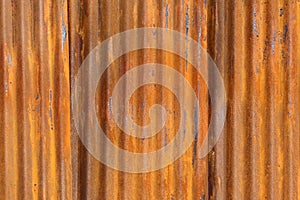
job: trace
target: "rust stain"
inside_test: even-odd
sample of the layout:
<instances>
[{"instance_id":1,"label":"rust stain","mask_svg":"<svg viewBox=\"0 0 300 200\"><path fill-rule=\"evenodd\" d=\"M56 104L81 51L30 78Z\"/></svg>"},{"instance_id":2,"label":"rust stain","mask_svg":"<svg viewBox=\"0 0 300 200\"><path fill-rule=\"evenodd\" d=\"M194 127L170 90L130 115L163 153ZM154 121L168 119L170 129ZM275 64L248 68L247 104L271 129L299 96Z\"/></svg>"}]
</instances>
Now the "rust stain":
<instances>
[{"instance_id":1,"label":"rust stain","mask_svg":"<svg viewBox=\"0 0 300 200\"><path fill-rule=\"evenodd\" d=\"M300 159L300 129L299 125L300 97L300 37L300 2L295 0L265 1L242 1L170 0L162 1L68 0L57 1L3 0L0 4L0 142L0 199L174 199L300 199ZM198 129L194 142L183 156L171 165L160 170L144 174L130 174L108 168L90 155L79 139L72 119L70 90L74 85L74 79L81 64L90 51L104 40L115 34L134 28L142 27L163 27L178 31L198 41L198 45L206 49L215 61L225 81L228 111L224 130L221 138L211 153L205 159L198 159L199 150L209 124L210 110L209 93L201 77L185 58L177 57L166 51L149 49L130 52L112 63L99 83L96 95L99 122L107 131L106 133L113 143L128 151L139 152L149 152L162 147L172 140L178 126L178 103L171 92L162 86L148 85L141 88L132 96L130 103L132 107L130 113L133 120L142 125L149 122L148 112L151 105L158 103L166 106L168 113L168 120L163 130L154 137L140 140L125 134L113 123L108 123L111 117L107 114L111 108L110 95L115 84L126 71L143 63L156 62L168 65L179 71L191 84L200 100L198 110L201 114L197 121Z\"/></svg>"}]
</instances>

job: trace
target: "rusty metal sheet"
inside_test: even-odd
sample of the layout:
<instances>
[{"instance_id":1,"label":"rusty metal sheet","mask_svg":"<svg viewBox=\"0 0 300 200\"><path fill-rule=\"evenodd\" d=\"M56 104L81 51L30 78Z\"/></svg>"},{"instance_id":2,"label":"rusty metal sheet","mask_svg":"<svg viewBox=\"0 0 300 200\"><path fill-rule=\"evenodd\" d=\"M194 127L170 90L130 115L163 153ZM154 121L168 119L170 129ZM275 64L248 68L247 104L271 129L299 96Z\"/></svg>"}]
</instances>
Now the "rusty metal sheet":
<instances>
[{"instance_id":1,"label":"rusty metal sheet","mask_svg":"<svg viewBox=\"0 0 300 200\"><path fill-rule=\"evenodd\" d=\"M70 134L70 88L68 30L68 22L67 1L56 2L48 1L10 1L2 0L0 4L1 19L0 24L1 29L0 40L1 51L0 56L1 70L0 75L1 79L0 100L1 120L0 124L1 142L1 173L0 199L72 199L72 176Z\"/></svg>"},{"instance_id":2,"label":"rusty metal sheet","mask_svg":"<svg viewBox=\"0 0 300 200\"><path fill-rule=\"evenodd\" d=\"M299 51L300 41L298 34L300 30L300 2L296 0L265 1L203 0L166 1L66 0L57 1L4 0L0 1L0 64L0 199L177 199L300 199L299 160L299 145L300 55ZM84 60L95 47L114 35L131 29L144 27L159 27L177 31L193 39L208 52L215 62L224 80L227 96L227 113L224 129L218 142L210 153L204 158L199 157L201 146L210 123L211 107L210 95L203 79L186 59L163 50L147 49L132 51L114 61L99 81L95 97L99 123L106 131L107 137L116 145L123 149L134 152L151 152L162 147L174 138L178 124L178 118L182 116L178 111L180 105L170 90L158 85L146 85L136 91L130 101L132 108L130 115L137 123L142 125L149 122L148 112L151 105L158 103L170 110L164 129L151 138L139 139L126 134L112 121L108 113L110 108L109 98L116 83L126 72L138 65L155 62L167 65L178 71L188 80L199 99L199 112L201 116L196 123L198 131L193 143L181 157L167 167L147 173L129 173L110 168L93 157L83 144L78 135L72 111L72 97L71 92L75 85L76 76ZM215 78L211 75L211 83Z\"/></svg>"},{"instance_id":3,"label":"rusty metal sheet","mask_svg":"<svg viewBox=\"0 0 300 200\"><path fill-rule=\"evenodd\" d=\"M226 127L220 144L216 146L213 161L209 163L212 169L212 197L218 199L228 198L233 199L242 199L246 198L257 199L299 199L299 71L299 52L296 47L300 45L297 33L299 29L299 1L229 1L228 3L216 8L216 16L229 16L224 20L220 17L216 19L216 24L225 24L215 31L215 43L221 42L221 46L217 44L214 49L218 66L224 70L224 77L227 83L228 109Z\"/></svg>"},{"instance_id":4,"label":"rusty metal sheet","mask_svg":"<svg viewBox=\"0 0 300 200\"><path fill-rule=\"evenodd\" d=\"M97 45L114 34L135 28L148 27L166 27L187 34L203 46L207 46L207 6L204 1L179 2L139 1L134 2L120 1L94 1L86 2L70 1L70 25L71 38L70 42L71 50L70 58L71 62L71 75L75 76L80 65L89 52ZM207 158L198 159L198 148L201 144L196 138L195 142L181 158L166 168L153 172L142 174L132 174L117 171L107 167L92 157L81 143L75 140L72 148L77 148L74 152L73 157L82 158L73 162L73 174L78 176L74 179L76 198L105 199L202 199L208 196L207 167ZM185 61L163 52L146 50L132 52L113 63L103 84L107 83L106 90L110 90L116 80L128 70L134 66L150 62L158 62L172 66L176 63L180 63L178 70L185 71ZM172 120L166 127L168 131L162 133L168 136L160 135L144 141L135 139L117 131L112 132L110 139L123 148L129 150L137 152L147 152L161 147L161 142L165 140L164 137L171 138L176 128L176 120ZM154 86L149 86L138 92L133 98L133 104L138 106L134 108L132 117L145 123L147 118L138 114L142 112L138 107L142 105L144 95L150 105L154 102L166 102L176 108L176 103L168 92ZM208 95L207 90L203 83L196 73L189 72L191 81L201 100L200 112L204 113L199 128L202 134L207 129L208 121ZM76 131L73 127L73 136L77 137ZM104 92L99 96L109 95ZM168 117L176 119L177 115ZM109 127L105 130L110 130L114 127Z\"/></svg>"}]
</instances>

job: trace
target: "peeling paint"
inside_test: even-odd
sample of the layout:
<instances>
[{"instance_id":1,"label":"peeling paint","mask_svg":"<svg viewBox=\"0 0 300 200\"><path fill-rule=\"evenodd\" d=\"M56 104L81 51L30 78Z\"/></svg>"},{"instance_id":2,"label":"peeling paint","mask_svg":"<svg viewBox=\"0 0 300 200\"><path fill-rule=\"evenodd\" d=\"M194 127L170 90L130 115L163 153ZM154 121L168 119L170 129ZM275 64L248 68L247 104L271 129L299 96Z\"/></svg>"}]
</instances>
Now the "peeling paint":
<instances>
[{"instance_id":1,"label":"peeling paint","mask_svg":"<svg viewBox=\"0 0 300 200\"><path fill-rule=\"evenodd\" d=\"M198 41L197 39L198 45L198 59L200 59L201 54L200 56L201 50L201 40L202 32L202 28L201 25L199 30L198 37Z\"/></svg>"},{"instance_id":2,"label":"peeling paint","mask_svg":"<svg viewBox=\"0 0 300 200\"><path fill-rule=\"evenodd\" d=\"M166 17L166 28L168 28L168 18L169 14L168 3L166 6L166 15L165 13Z\"/></svg>"},{"instance_id":3,"label":"peeling paint","mask_svg":"<svg viewBox=\"0 0 300 200\"><path fill-rule=\"evenodd\" d=\"M259 34L258 30L258 26L256 17L257 15L256 8L254 8L253 14L254 18L253 19L253 31L256 36L260 35Z\"/></svg>"},{"instance_id":4,"label":"peeling paint","mask_svg":"<svg viewBox=\"0 0 300 200\"><path fill-rule=\"evenodd\" d=\"M186 18L185 22L186 32L187 37L188 36L189 26L189 13L188 12L189 8L190 7L186 6Z\"/></svg>"},{"instance_id":5,"label":"peeling paint","mask_svg":"<svg viewBox=\"0 0 300 200\"><path fill-rule=\"evenodd\" d=\"M277 35L276 31L273 35L271 46L272 51L272 55L274 55L275 51L276 39Z\"/></svg>"},{"instance_id":6,"label":"peeling paint","mask_svg":"<svg viewBox=\"0 0 300 200\"><path fill-rule=\"evenodd\" d=\"M186 36L186 41L188 41L189 25L189 16L188 12L189 8L190 7L186 6L186 12L185 16L186 16L185 22ZM186 59L185 57L186 63L186 71L188 71L188 51L189 53L188 49L186 49L185 53L186 55Z\"/></svg>"},{"instance_id":7,"label":"peeling paint","mask_svg":"<svg viewBox=\"0 0 300 200\"><path fill-rule=\"evenodd\" d=\"M11 68L12 66L12 60L10 56L8 54L7 58L8 64Z\"/></svg>"},{"instance_id":8,"label":"peeling paint","mask_svg":"<svg viewBox=\"0 0 300 200\"><path fill-rule=\"evenodd\" d=\"M53 93L52 95L52 90L49 91L49 95L50 105L52 103Z\"/></svg>"},{"instance_id":9,"label":"peeling paint","mask_svg":"<svg viewBox=\"0 0 300 200\"><path fill-rule=\"evenodd\" d=\"M193 150L192 163L194 166L194 161L197 154L197 147L198 137L199 129L198 131L199 123L199 107L197 103L196 108L194 112L194 118L195 122L194 120L195 127L194 138L195 136Z\"/></svg>"},{"instance_id":10,"label":"peeling paint","mask_svg":"<svg viewBox=\"0 0 300 200\"><path fill-rule=\"evenodd\" d=\"M285 25L284 28L284 33L283 40L285 44L288 34L288 25Z\"/></svg>"},{"instance_id":11,"label":"peeling paint","mask_svg":"<svg viewBox=\"0 0 300 200\"><path fill-rule=\"evenodd\" d=\"M168 143L168 136L169 135L165 134L164 139L164 145L165 147Z\"/></svg>"},{"instance_id":12,"label":"peeling paint","mask_svg":"<svg viewBox=\"0 0 300 200\"><path fill-rule=\"evenodd\" d=\"M188 70L188 51L189 53L188 49L186 49L185 54L186 56L185 61L186 69L186 73Z\"/></svg>"},{"instance_id":13,"label":"peeling paint","mask_svg":"<svg viewBox=\"0 0 300 200\"><path fill-rule=\"evenodd\" d=\"M36 112L40 112L40 104L39 104L37 105L36 106Z\"/></svg>"},{"instance_id":14,"label":"peeling paint","mask_svg":"<svg viewBox=\"0 0 300 200\"><path fill-rule=\"evenodd\" d=\"M53 116L53 111L51 107L49 109L49 115L52 122Z\"/></svg>"},{"instance_id":15,"label":"peeling paint","mask_svg":"<svg viewBox=\"0 0 300 200\"><path fill-rule=\"evenodd\" d=\"M108 106L109 112L112 112L112 97L109 97Z\"/></svg>"},{"instance_id":16,"label":"peeling paint","mask_svg":"<svg viewBox=\"0 0 300 200\"><path fill-rule=\"evenodd\" d=\"M4 89L5 93L8 93L8 86L6 82L4 85Z\"/></svg>"},{"instance_id":17,"label":"peeling paint","mask_svg":"<svg viewBox=\"0 0 300 200\"><path fill-rule=\"evenodd\" d=\"M64 52L64 48L67 38L67 33L66 26L63 22L62 27L62 49Z\"/></svg>"}]
</instances>

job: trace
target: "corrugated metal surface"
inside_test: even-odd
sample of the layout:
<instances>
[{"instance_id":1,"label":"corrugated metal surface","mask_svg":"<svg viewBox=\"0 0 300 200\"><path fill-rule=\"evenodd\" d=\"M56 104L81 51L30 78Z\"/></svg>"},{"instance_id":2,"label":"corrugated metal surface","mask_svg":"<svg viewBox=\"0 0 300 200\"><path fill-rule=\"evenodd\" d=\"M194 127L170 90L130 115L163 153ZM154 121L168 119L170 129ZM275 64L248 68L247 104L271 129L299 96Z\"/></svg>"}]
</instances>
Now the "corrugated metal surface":
<instances>
[{"instance_id":1,"label":"corrugated metal surface","mask_svg":"<svg viewBox=\"0 0 300 200\"><path fill-rule=\"evenodd\" d=\"M1 48L0 59L1 67L0 78L1 82L0 97L1 118L0 122L1 144L1 182L0 199L72 199L72 178L70 134L70 94L69 55L67 35L68 14L67 2L37 1L9 1L3 0L0 4L1 19L0 24L1 29L0 40Z\"/></svg>"},{"instance_id":2,"label":"corrugated metal surface","mask_svg":"<svg viewBox=\"0 0 300 200\"><path fill-rule=\"evenodd\" d=\"M191 2L131 1L92 1L86 2L70 1L70 20L71 72L73 78L83 60L92 49L102 41L117 33L134 28L147 27L167 27L187 34L206 47L207 41L207 6L203 1ZM207 197L207 190L208 186L207 179L207 158L201 160L197 158L197 151L193 145L200 147L201 143L192 145L184 156L168 167L157 171L145 174L132 174L120 172L108 168L92 157L81 143L75 140L72 144L73 150L73 157L78 159L73 161L74 198L81 199L198 199ZM110 68L108 75L103 84L107 83L106 87L110 89L125 71L135 66L145 63L154 62L166 64L172 66L176 63L179 70L184 73L187 63L183 60L159 51L143 50L145 51L135 51L117 60ZM172 137L176 128L177 113L169 116L173 121L166 125L166 131L156 137L144 141L135 139L117 131L112 132L110 138L117 144L125 149L137 152L154 150L161 147L161 143L165 141L164 134L167 134L167 139ZM148 119L138 114L142 112L138 109L142 104L143 98L139 97L145 95L149 105L155 102L167 102L171 110L179 110L171 94L161 88L149 86L138 92L133 100L137 106L132 111L134 118L140 119L141 124ZM199 78L196 73L188 72L196 90L202 97L200 112L204 113L200 129L203 133L207 129L208 117L208 111L207 90L203 83L199 83ZM73 135L77 140L77 135L73 127ZM111 130L115 125L106 129Z\"/></svg>"},{"instance_id":3,"label":"corrugated metal surface","mask_svg":"<svg viewBox=\"0 0 300 200\"><path fill-rule=\"evenodd\" d=\"M299 61L300 55L298 50L299 40L299 1L230 1L226 4L216 4L215 14L216 18L215 43L213 50L219 67L223 70L228 92L228 112L224 138L216 147L212 163L210 160L210 169L212 188L212 196L218 199L228 198L233 199L242 199L246 198L257 199L299 199L299 83ZM220 16L228 16L224 20Z\"/></svg>"},{"instance_id":4,"label":"corrugated metal surface","mask_svg":"<svg viewBox=\"0 0 300 200\"><path fill-rule=\"evenodd\" d=\"M0 144L0 195L1 199L180 199L300 199L299 162L299 109L300 92L299 87L300 40L298 34L300 30L300 2L295 0L266 1L202 0L176 1L120 1L98 0L82 1L78 0L44 1L16 0L10 1L2 0L0 4L1 22L0 49ZM228 113L222 137L212 152L205 159L198 159L199 149L209 122L209 95L201 77L194 72L192 66L187 67L184 59L170 55L170 53L148 49L131 52L114 62L100 82L108 92L96 95L108 98L109 91L122 74L134 66L147 62L157 62L169 65L180 71L190 81L200 99L200 112L203 116L199 122L199 134L194 143L184 155L173 164L161 170L144 174L130 174L111 169L100 163L89 154L78 138L70 110L71 104L70 89L74 84L74 80L81 63L90 51L104 40L117 33L137 27L165 27L187 34L206 48L217 64L223 76L227 92ZM173 119L160 134L143 142L124 134L113 124L106 127L111 140L122 148L137 152L150 151L159 148L175 134L177 113L170 115ZM178 104L169 91L159 86L146 86L132 98L132 104L137 106L132 110L132 117L141 123L148 120L139 109L145 96L149 105L159 102L176 111ZM106 124L107 118L105 112L99 112L100 123ZM107 109L106 103L100 101L99 105Z\"/></svg>"}]
</instances>

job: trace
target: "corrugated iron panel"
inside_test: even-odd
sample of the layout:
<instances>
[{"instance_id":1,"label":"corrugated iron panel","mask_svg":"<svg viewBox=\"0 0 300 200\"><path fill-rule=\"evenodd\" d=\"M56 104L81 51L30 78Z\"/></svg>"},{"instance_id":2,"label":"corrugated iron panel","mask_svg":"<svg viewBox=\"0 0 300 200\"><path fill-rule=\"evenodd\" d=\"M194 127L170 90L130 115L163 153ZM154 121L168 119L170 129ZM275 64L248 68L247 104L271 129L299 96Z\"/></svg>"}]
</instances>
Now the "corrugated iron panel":
<instances>
[{"instance_id":1,"label":"corrugated iron panel","mask_svg":"<svg viewBox=\"0 0 300 200\"><path fill-rule=\"evenodd\" d=\"M70 90L69 61L69 48L67 36L68 32L68 10L66 1L26 1L20 0L10 1L2 0L0 4L1 21L0 46L1 46L0 55L1 70L0 75L1 85L0 89L1 117L0 123L1 143L1 182L0 199L72 199L72 178L70 134Z\"/></svg>"},{"instance_id":2,"label":"corrugated iron panel","mask_svg":"<svg viewBox=\"0 0 300 200\"><path fill-rule=\"evenodd\" d=\"M215 45L214 51L218 65L224 72L224 77L227 83L228 107L227 121L223 140L216 146L213 160L210 164L212 173L210 181L213 185L212 196L217 199L227 198L232 199L242 199L246 198L257 199L299 199L299 70L299 37L297 33L299 29L299 1L230 1L220 6L216 3L215 16L227 16L224 21L222 17L217 17L216 24L224 24L224 26L217 26L215 37L216 44L221 42L221 46Z\"/></svg>"},{"instance_id":3,"label":"corrugated iron panel","mask_svg":"<svg viewBox=\"0 0 300 200\"><path fill-rule=\"evenodd\" d=\"M70 1L71 73L74 77L77 73L78 68L88 53L102 41L113 35L133 28L150 27L166 27L187 34L204 46L207 45L207 4L203 1L192 1L188 2L172 1L167 2L157 1L84 1ZM170 166L157 171L144 174L134 174L119 172L105 166L91 156L80 141L73 140L73 157L80 158L79 160L73 160L74 188L77 199L197 199L208 197L207 158L197 159L201 143L196 141L182 157ZM152 62L166 64L173 67L176 62L178 70L184 73L186 62L161 51L144 50L132 52L113 63L103 84L107 83L107 90L112 88L116 80L129 69L140 64ZM176 119L166 125L166 131L156 137L144 141L135 139L117 131L112 132L110 139L123 148L137 152L148 152L161 147L161 143L167 138L172 138L176 127ZM144 95L150 105L154 102L168 102L172 110L178 110L175 100L164 89L149 86L138 92L137 96L133 100L135 107L132 112L132 116L142 123L147 121L147 117L139 115L138 107L142 105ZM200 83L196 73L189 72L194 88L201 96L201 103L200 112L204 113L200 125L200 131L204 133L208 125L208 93L203 81ZM77 139L77 132L73 127L73 136ZM178 114L168 117L177 119ZM199 136L199 141L202 141L202 136ZM104 93L98 94L103 98Z\"/></svg>"},{"instance_id":4,"label":"corrugated iron panel","mask_svg":"<svg viewBox=\"0 0 300 200\"><path fill-rule=\"evenodd\" d=\"M15 0L11 1L2 0L0 4L1 21L0 46L0 82L0 161L0 199L180 199L300 199L299 162L299 120L300 76L299 71L300 55L297 48L300 44L299 36L300 2L295 0L265 1L203 0L169 1L132 1L98 0L82 1L78 0L46 1ZM107 38L122 31L142 27L163 27L178 31L191 37L207 50L217 64L224 79L227 92L227 117L223 134L213 151L204 159L198 158L202 140L209 123L209 95L202 79L184 59L174 56L167 52L150 49L131 52L114 62L100 83L107 92L97 93L97 98L102 97L107 98L114 84L126 71L134 66L147 62L157 62L169 65L181 72L189 80L200 99L199 135L185 154L171 165L160 170L143 174L131 174L111 169L93 158L82 144L77 134L70 110L71 104L70 88L74 86L74 81L79 67L90 51ZM179 114L175 112L165 131L143 142L122 133L114 124L108 126L106 112L100 111L99 116L100 121L108 130L115 129L106 134L114 143L127 150L140 152L156 150L173 137L176 129L176 118ZM136 105L132 111L132 116L139 124L148 120L140 109L144 96L149 104L161 103L176 111L178 104L170 92L162 87L154 86L145 86L132 98L132 104ZM99 106L108 109L104 102L99 101Z\"/></svg>"}]
</instances>

